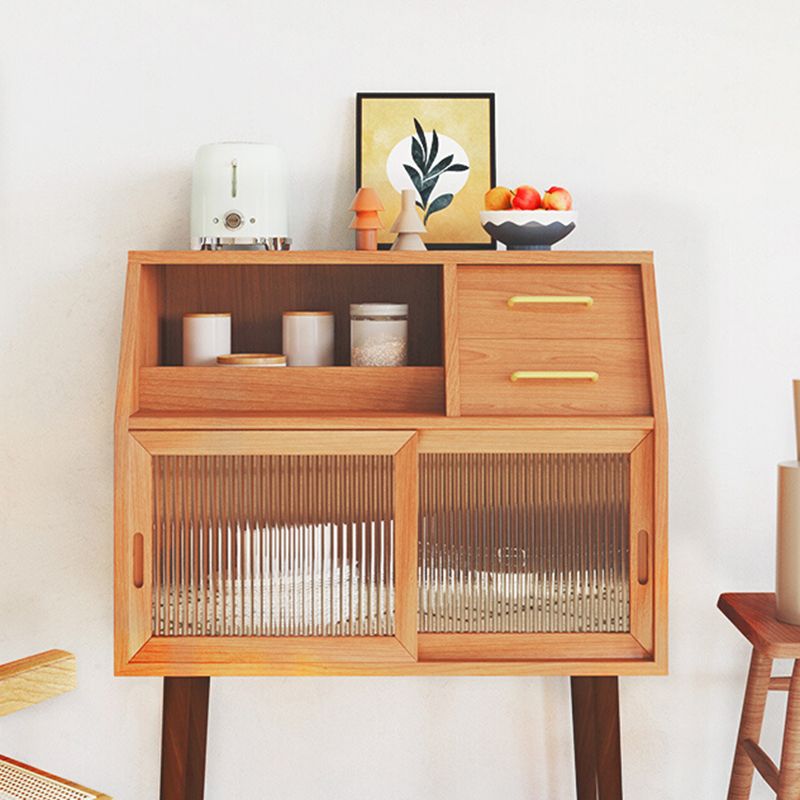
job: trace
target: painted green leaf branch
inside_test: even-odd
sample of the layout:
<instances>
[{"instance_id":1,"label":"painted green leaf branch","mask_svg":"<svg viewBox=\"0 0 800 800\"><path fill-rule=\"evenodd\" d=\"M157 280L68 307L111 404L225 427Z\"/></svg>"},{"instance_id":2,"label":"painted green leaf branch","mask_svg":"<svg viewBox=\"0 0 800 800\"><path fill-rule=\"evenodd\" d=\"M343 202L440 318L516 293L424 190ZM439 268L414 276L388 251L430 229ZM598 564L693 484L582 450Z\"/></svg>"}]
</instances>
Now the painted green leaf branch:
<instances>
[{"instance_id":1,"label":"painted green leaf branch","mask_svg":"<svg viewBox=\"0 0 800 800\"><path fill-rule=\"evenodd\" d=\"M451 193L445 193L440 195L433 200L425 213L424 221L426 224L430 215L449 206L453 199L454 195Z\"/></svg>"},{"instance_id":2,"label":"painted green leaf branch","mask_svg":"<svg viewBox=\"0 0 800 800\"><path fill-rule=\"evenodd\" d=\"M414 165L407 164L403 165L419 197L415 204L425 212L425 222L433 214L449 206L455 196L451 193L444 193L430 200L441 175L447 172L461 172L469 169L468 165L453 163L454 155L445 156L437 162L440 144L437 130L433 130L429 141L420 122L415 118L413 119L416 135L411 136L411 154Z\"/></svg>"}]
</instances>

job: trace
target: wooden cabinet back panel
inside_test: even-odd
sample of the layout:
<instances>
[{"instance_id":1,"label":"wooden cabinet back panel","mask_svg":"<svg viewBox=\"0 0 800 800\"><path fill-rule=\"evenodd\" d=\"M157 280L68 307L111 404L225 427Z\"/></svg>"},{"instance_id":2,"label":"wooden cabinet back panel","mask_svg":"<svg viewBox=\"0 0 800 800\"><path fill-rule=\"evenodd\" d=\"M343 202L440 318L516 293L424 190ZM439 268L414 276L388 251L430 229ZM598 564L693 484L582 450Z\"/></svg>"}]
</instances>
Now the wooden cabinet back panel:
<instances>
[{"instance_id":1,"label":"wooden cabinet back panel","mask_svg":"<svg viewBox=\"0 0 800 800\"><path fill-rule=\"evenodd\" d=\"M630 267L462 267L458 271L458 296L459 336L466 338L645 338L641 277L638 269ZM522 299L509 308L510 298L592 298L590 304L575 302L527 302Z\"/></svg>"},{"instance_id":2,"label":"wooden cabinet back panel","mask_svg":"<svg viewBox=\"0 0 800 800\"><path fill-rule=\"evenodd\" d=\"M460 349L460 381L461 407L463 415L555 415L590 414L649 415L652 409L649 386L645 343L640 340L475 340L462 341ZM511 381L511 375L517 371L597 372L598 380L534 378Z\"/></svg>"}]
</instances>

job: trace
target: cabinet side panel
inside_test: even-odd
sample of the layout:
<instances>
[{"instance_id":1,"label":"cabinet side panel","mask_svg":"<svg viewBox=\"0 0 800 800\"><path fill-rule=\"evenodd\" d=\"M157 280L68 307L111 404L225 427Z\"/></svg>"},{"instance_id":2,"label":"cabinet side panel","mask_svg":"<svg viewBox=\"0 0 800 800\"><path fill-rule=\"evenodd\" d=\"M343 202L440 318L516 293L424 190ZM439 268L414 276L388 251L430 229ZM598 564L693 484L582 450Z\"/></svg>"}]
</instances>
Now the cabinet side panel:
<instances>
[{"instance_id":1,"label":"cabinet side panel","mask_svg":"<svg viewBox=\"0 0 800 800\"><path fill-rule=\"evenodd\" d=\"M150 454L129 435L118 444L119 471L115 488L115 503L117 511L117 528L115 532L115 659L117 669L126 664L152 635L151 621L152 587L149 579L152 554L150 544L151 538L153 497ZM135 586L134 545L137 534L141 536L144 580L140 586Z\"/></svg>"},{"instance_id":2,"label":"cabinet side panel","mask_svg":"<svg viewBox=\"0 0 800 800\"><path fill-rule=\"evenodd\" d=\"M666 391L664 376L654 267L651 254L647 254L641 265L646 328L654 420L654 516L653 527L655 540L654 545L654 635L655 661L663 672L667 671L668 648L668 429Z\"/></svg>"},{"instance_id":3,"label":"cabinet side panel","mask_svg":"<svg viewBox=\"0 0 800 800\"><path fill-rule=\"evenodd\" d=\"M654 645L654 588L659 582L654 568L658 537L654 524L654 435L650 433L631 454L631 503L630 507L631 559L630 579L631 585L631 631L647 652L652 654Z\"/></svg>"}]
</instances>

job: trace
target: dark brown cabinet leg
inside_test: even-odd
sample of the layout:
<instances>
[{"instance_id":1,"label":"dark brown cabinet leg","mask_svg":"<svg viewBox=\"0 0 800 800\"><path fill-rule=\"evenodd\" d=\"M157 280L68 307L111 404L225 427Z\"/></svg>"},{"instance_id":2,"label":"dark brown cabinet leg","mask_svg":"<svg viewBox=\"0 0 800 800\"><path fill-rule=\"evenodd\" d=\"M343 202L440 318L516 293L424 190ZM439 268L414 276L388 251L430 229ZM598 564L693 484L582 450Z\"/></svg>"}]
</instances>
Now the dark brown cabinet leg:
<instances>
[{"instance_id":1,"label":"dark brown cabinet leg","mask_svg":"<svg viewBox=\"0 0 800 800\"><path fill-rule=\"evenodd\" d=\"M209 677L179 678L164 678L162 723L161 787L160 800L203 800L204 791L208 709L210 682Z\"/></svg>"},{"instance_id":2,"label":"dark brown cabinet leg","mask_svg":"<svg viewBox=\"0 0 800 800\"><path fill-rule=\"evenodd\" d=\"M572 713L576 783L578 800L596 800L597 796L596 763L595 714L593 678L571 677Z\"/></svg>"},{"instance_id":3,"label":"dark brown cabinet leg","mask_svg":"<svg viewBox=\"0 0 800 800\"><path fill-rule=\"evenodd\" d=\"M618 679L614 677L571 677L573 730L577 795L578 800L622 800L622 791Z\"/></svg>"}]
</instances>

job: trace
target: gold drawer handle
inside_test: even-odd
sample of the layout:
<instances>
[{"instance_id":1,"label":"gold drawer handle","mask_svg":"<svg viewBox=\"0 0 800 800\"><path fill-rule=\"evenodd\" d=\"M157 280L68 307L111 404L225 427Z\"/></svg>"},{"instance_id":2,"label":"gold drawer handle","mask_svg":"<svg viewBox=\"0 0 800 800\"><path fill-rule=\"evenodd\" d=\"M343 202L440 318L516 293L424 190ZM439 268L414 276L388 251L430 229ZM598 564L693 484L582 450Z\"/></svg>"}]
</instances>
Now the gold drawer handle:
<instances>
[{"instance_id":1,"label":"gold drawer handle","mask_svg":"<svg viewBox=\"0 0 800 800\"><path fill-rule=\"evenodd\" d=\"M509 298L507 302L508 307L512 309L517 305L526 304L570 304L583 305L589 308L593 305L593 298L590 296L547 296L517 295Z\"/></svg>"},{"instance_id":2,"label":"gold drawer handle","mask_svg":"<svg viewBox=\"0 0 800 800\"><path fill-rule=\"evenodd\" d=\"M599 378L599 374L594 371L523 371L514 371L510 376L510 381L515 382L521 380L588 380L595 383Z\"/></svg>"}]
</instances>

